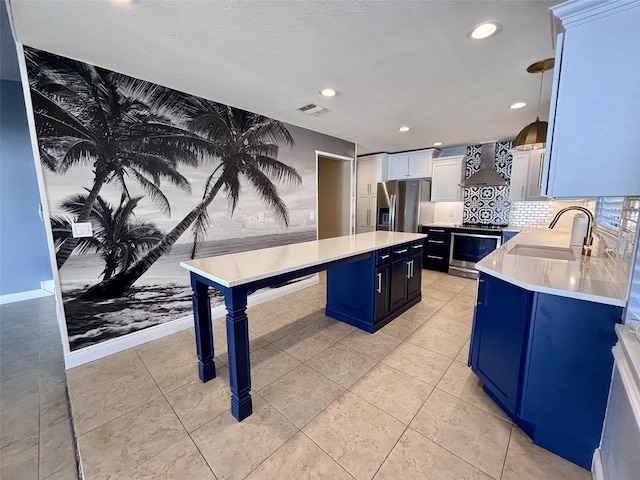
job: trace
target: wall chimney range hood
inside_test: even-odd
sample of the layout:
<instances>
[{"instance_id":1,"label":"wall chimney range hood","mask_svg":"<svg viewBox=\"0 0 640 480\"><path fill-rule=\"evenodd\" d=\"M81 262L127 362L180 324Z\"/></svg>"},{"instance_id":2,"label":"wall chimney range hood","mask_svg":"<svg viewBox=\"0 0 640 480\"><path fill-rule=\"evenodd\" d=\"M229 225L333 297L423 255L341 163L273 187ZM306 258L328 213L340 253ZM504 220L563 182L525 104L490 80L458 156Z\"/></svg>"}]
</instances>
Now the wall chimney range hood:
<instances>
[{"instance_id":1,"label":"wall chimney range hood","mask_svg":"<svg viewBox=\"0 0 640 480\"><path fill-rule=\"evenodd\" d=\"M479 187L486 186L504 186L508 185L508 181L494 169L495 162L496 142L482 144L481 156L479 170L471 175L470 177L462 181L459 185L463 187L470 187L475 186Z\"/></svg>"}]
</instances>

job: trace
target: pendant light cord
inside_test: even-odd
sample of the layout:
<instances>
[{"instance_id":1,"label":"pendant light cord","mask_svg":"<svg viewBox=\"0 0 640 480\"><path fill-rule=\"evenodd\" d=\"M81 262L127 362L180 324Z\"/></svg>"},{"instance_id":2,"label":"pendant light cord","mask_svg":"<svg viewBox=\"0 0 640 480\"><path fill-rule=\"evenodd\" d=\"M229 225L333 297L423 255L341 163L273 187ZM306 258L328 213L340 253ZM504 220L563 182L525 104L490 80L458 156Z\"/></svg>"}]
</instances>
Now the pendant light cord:
<instances>
[{"instance_id":1,"label":"pendant light cord","mask_svg":"<svg viewBox=\"0 0 640 480\"><path fill-rule=\"evenodd\" d=\"M544 67L541 72L541 78L539 92L539 96L537 108L537 117L539 120L540 105L541 99L541 95L543 83L544 71L545 73Z\"/></svg>"}]
</instances>

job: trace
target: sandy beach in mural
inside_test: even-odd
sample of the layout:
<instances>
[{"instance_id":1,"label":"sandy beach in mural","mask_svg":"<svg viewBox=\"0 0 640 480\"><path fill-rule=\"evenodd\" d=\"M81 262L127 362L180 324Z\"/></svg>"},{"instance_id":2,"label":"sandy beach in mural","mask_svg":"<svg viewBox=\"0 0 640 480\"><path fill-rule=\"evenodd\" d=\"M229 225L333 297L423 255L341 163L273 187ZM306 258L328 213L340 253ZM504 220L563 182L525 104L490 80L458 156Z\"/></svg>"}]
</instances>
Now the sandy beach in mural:
<instances>
[{"instance_id":1,"label":"sandy beach in mural","mask_svg":"<svg viewBox=\"0 0 640 480\"><path fill-rule=\"evenodd\" d=\"M71 351L142 329L191 315L192 311L189 272L179 266L179 262L187 260L190 244L176 244L170 253L162 257L135 283L126 296L104 301L84 301L78 297L89 287L95 284L104 266L100 257L91 255L78 255L71 257L60 271L68 332ZM197 257L214 256L312 240L316 239L315 229L271 235L264 235L203 243ZM210 288L211 304L212 308L223 303L222 295Z\"/></svg>"}]
</instances>

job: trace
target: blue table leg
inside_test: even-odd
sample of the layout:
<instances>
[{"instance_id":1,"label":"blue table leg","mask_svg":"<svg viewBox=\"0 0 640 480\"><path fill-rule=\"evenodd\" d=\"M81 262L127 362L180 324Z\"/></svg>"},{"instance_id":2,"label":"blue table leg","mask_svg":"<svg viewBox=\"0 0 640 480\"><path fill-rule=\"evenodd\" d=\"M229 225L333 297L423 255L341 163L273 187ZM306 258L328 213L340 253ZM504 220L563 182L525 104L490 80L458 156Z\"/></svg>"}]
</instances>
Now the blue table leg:
<instances>
[{"instance_id":1,"label":"blue table leg","mask_svg":"<svg viewBox=\"0 0 640 480\"><path fill-rule=\"evenodd\" d=\"M193 291L193 302L194 322L199 376L202 381L206 382L216 377L215 365L213 360L214 356L213 333L212 326L210 302L208 294L208 286L199 281L196 274L191 273L191 283Z\"/></svg>"},{"instance_id":2,"label":"blue table leg","mask_svg":"<svg viewBox=\"0 0 640 480\"><path fill-rule=\"evenodd\" d=\"M246 313L247 299L247 290L243 287L236 287L225 290L225 303L227 311L226 321L231 393L231 410L234 417L240 421L252 414L250 371L249 344L248 321Z\"/></svg>"}]
</instances>

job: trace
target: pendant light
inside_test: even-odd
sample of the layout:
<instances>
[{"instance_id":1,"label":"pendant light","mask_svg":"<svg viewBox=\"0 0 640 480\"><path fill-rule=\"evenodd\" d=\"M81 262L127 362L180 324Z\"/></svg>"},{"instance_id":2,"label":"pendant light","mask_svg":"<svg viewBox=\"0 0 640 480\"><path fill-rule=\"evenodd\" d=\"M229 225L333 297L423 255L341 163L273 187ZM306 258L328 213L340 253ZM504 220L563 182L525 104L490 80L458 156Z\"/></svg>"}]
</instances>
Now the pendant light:
<instances>
[{"instance_id":1,"label":"pendant light","mask_svg":"<svg viewBox=\"0 0 640 480\"><path fill-rule=\"evenodd\" d=\"M527 72L532 73L541 73L540 85L536 120L522 129L515 138L512 148L515 150L528 150L544 148L546 144L546 138L547 134L548 122L544 121L540 121L539 117L541 96L543 82L544 72L554 67L554 58L550 58L537 62L527 67Z\"/></svg>"}]
</instances>

